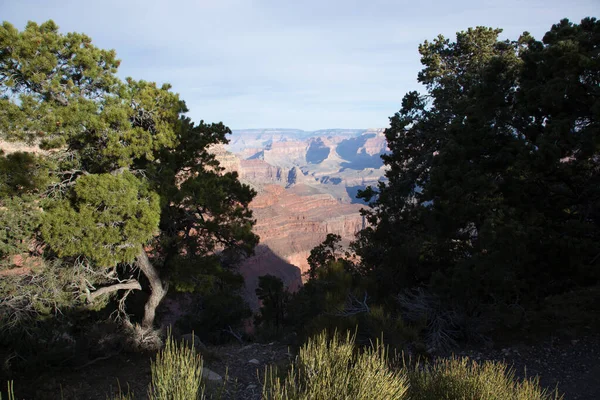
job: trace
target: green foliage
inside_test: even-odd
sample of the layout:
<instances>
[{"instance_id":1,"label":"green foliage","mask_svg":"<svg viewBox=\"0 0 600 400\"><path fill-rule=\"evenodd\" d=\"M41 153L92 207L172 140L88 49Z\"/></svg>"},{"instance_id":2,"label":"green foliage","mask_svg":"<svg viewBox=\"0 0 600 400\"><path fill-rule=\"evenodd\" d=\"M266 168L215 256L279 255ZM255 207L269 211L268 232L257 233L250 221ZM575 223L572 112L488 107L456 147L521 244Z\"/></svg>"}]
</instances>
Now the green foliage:
<instances>
[{"instance_id":1,"label":"green foliage","mask_svg":"<svg viewBox=\"0 0 600 400\"><path fill-rule=\"evenodd\" d=\"M50 181L48 166L44 158L31 153L21 152L16 152L5 156L0 149L0 198L18 195L23 195L34 192L46 186Z\"/></svg>"},{"instance_id":2,"label":"green foliage","mask_svg":"<svg viewBox=\"0 0 600 400\"><path fill-rule=\"evenodd\" d=\"M32 237L31 233L36 230L40 223L41 211L38 206L34 203L30 197L15 197L2 200L0 204L0 236L0 269L11 264L10 256L29 252L31 245Z\"/></svg>"},{"instance_id":3,"label":"green foliage","mask_svg":"<svg viewBox=\"0 0 600 400\"><path fill-rule=\"evenodd\" d=\"M152 400L183 400L204 399L204 389L202 386L202 370L203 362L201 356L197 354L194 348L186 346L184 342L177 343L170 334L167 337L164 348L159 351L155 360L151 364L151 368L152 380L148 392L148 398Z\"/></svg>"},{"instance_id":4,"label":"green foliage","mask_svg":"<svg viewBox=\"0 0 600 400\"><path fill-rule=\"evenodd\" d=\"M325 330L331 332L336 331L342 333L354 333L356 342L361 345L366 345L382 338L394 350L402 351L409 345L420 345L420 329L405 323L402 318L384 310L382 306L374 306L367 312L363 312L352 315L344 315L325 313L319 315L310 320L305 322L305 326L300 331L300 339L310 338Z\"/></svg>"},{"instance_id":5,"label":"green foliage","mask_svg":"<svg viewBox=\"0 0 600 400\"><path fill-rule=\"evenodd\" d=\"M513 371L507 369L505 364L487 361L481 364L465 359L452 358L450 359L439 359L431 365L419 365L409 369L409 383L408 398L412 400L436 400L440 399L457 400L465 399L482 400L540 400L561 399L557 391L548 392L540 387L538 378L519 381L515 379Z\"/></svg>"},{"instance_id":6,"label":"green foliage","mask_svg":"<svg viewBox=\"0 0 600 400\"><path fill-rule=\"evenodd\" d=\"M554 331L555 335L572 339L577 338L580 332L593 331L600 331L600 286L596 286L577 289L568 292L546 297L536 310L530 310L525 316L527 325L530 331Z\"/></svg>"},{"instance_id":7,"label":"green foliage","mask_svg":"<svg viewBox=\"0 0 600 400\"><path fill-rule=\"evenodd\" d=\"M537 303L546 296L597 282L599 277L600 210L600 122L597 72L600 64L597 47L600 42L599 21L588 17L578 25L562 20L539 43L526 33L517 41L502 41L497 38L501 30L479 27L458 33L454 42L441 36L418 47L424 67L417 78L426 88L426 94L411 92L404 97L401 110L392 117L385 133L391 153L382 157L388 167L387 180L361 194L374 208L363 211L371 225L360 233L353 247L362 261L361 272L375 283L378 298L384 301L406 288L428 287L444 300L474 316L484 308Z\"/></svg>"},{"instance_id":8,"label":"green foliage","mask_svg":"<svg viewBox=\"0 0 600 400\"><path fill-rule=\"evenodd\" d=\"M357 341L362 344L368 343L382 337L386 338L387 343L399 349L408 344L419 340L418 335L420 328L407 325L394 308L382 303L374 302L369 295L371 287L370 283L356 274L353 264L347 260L337 258L329 261L314 270L314 276L308 280L298 292L290 295L290 299L284 303L285 327L294 330L302 340L324 331L355 332ZM313 254L321 251L317 249Z\"/></svg>"},{"instance_id":9,"label":"green foliage","mask_svg":"<svg viewBox=\"0 0 600 400\"><path fill-rule=\"evenodd\" d=\"M268 371L263 388L263 399L313 399L317 400L334 399L361 399L365 400L388 399L406 399L407 380L403 372L394 372L388 366L388 358L386 350L382 344L378 343L363 351L356 353L354 347L354 338L349 333L344 341L335 334L331 340L324 331L319 335L309 340L300 350L296 360L287 375L283 378L279 377L275 370Z\"/></svg>"},{"instance_id":10,"label":"green foliage","mask_svg":"<svg viewBox=\"0 0 600 400\"><path fill-rule=\"evenodd\" d=\"M234 340L230 330L237 333L243 330L243 325L244 321L252 316L252 312L244 299L238 294L231 293L226 291L201 295L197 298L188 314L177 322L178 328L183 332L195 332L204 342L221 344Z\"/></svg>"},{"instance_id":11,"label":"green foliage","mask_svg":"<svg viewBox=\"0 0 600 400\"><path fill-rule=\"evenodd\" d=\"M539 400L562 399L557 390L548 391L540 387L538 378L519 380L515 378L514 373L502 363L487 361L480 364L464 358L439 359L430 364L400 365L398 370L390 368L386 349L379 341L362 351L354 348L355 338L349 332L344 341L335 333L331 338L325 331L309 340L300 350L298 356L285 376L278 375L276 370L267 371L263 388L263 399L361 399L460 400L464 399L485 400L504 399Z\"/></svg>"},{"instance_id":12,"label":"green foliage","mask_svg":"<svg viewBox=\"0 0 600 400\"><path fill-rule=\"evenodd\" d=\"M258 298L261 302L260 315L256 317L256 322L272 326L277 330L281 329L284 324L286 316L285 311L290 295L284 287L283 281L280 278L270 275L259 276L258 282L258 286L255 291Z\"/></svg>"},{"instance_id":13,"label":"green foliage","mask_svg":"<svg viewBox=\"0 0 600 400\"><path fill-rule=\"evenodd\" d=\"M71 199L59 201L49 206L42 220L41 234L46 243L56 250L59 257L82 255L103 267L113 266L120 262L133 262L139 251L139 245L150 240L157 231L159 219L159 206L158 195L149 191L147 185L132 174L126 171L116 176L109 174L86 175L77 180L72 192Z\"/></svg>"},{"instance_id":14,"label":"green foliage","mask_svg":"<svg viewBox=\"0 0 600 400\"><path fill-rule=\"evenodd\" d=\"M169 85L131 79L121 80L117 77L118 62L115 51L98 49L87 35L75 33L61 34L53 20L40 25L30 22L22 32L6 21L0 28L0 139L29 144L37 153L15 153L0 157L0 221L8 224L0 232L0 258L24 252L33 241L44 249L43 257L74 266L72 286L94 307L105 304L106 294L117 293L117 282L137 289L147 281L134 279L131 266L136 263L147 279L152 295L147 304L144 325L152 324L155 309L166 292L164 281L172 279L176 289L207 293L236 287L239 277L234 267L238 260L252 252L259 238L251 232L254 221L248 205L256 193L238 181L237 173L225 173L210 150L210 146L226 143L230 130L221 123L195 125L182 115L188 110ZM80 279L83 272L94 279ZM152 249L152 258L145 255Z\"/></svg>"},{"instance_id":15,"label":"green foliage","mask_svg":"<svg viewBox=\"0 0 600 400\"><path fill-rule=\"evenodd\" d=\"M286 308L290 323L300 332L312 325L312 320L321 315L330 314L343 308L348 296L353 291L353 279L351 275L345 268L345 263L337 261L316 269L317 274L315 278L310 280L303 285L297 293L293 294ZM320 332L325 326L319 328L317 323L317 330L310 333Z\"/></svg>"},{"instance_id":16,"label":"green foliage","mask_svg":"<svg viewBox=\"0 0 600 400\"><path fill-rule=\"evenodd\" d=\"M339 235L329 233L323 242L311 250L310 255L307 260L310 267L308 273L310 279L316 279L318 269L324 267L328 264L336 261L339 256L338 253L341 247L339 243L341 240L341 236Z\"/></svg>"}]
</instances>

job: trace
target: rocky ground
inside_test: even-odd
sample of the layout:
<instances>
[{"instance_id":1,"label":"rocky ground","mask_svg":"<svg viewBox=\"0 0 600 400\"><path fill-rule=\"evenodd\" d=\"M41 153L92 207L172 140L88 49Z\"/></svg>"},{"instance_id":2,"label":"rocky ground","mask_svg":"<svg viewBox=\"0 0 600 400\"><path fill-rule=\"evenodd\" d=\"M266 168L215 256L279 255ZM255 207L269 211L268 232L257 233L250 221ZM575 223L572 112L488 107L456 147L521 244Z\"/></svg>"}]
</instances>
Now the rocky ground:
<instances>
[{"instance_id":1,"label":"rocky ground","mask_svg":"<svg viewBox=\"0 0 600 400\"><path fill-rule=\"evenodd\" d=\"M541 343L533 345L519 344L496 349L475 348L460 350L455 353L459 356L466 356L477 361L491 360L502 361L513 368L515 375L521 378L525 377L540 376L540 382L543 387L552 389L558 387L560 393L564 394L564 400L595 400L600 399L600 334L589 334L591 335L569 340L547 340Z\"/></svg>"},{"instance_id":2,"label":"rocky ground","mask_svg":"<svg viewBox=\"0 0 600 400\"><path fill-rule=\"evenodd\" d=\"M228 378L225 387L225 398L235 400L260 400L266 370L275 367L285 369L293 357L288 346L274 342L266 344L260 344L256 343L243 346L237 345L231 345L210 348L210 352L216 356L213 360L208 360L207 365L214 371Z\"/></svg>"},{"instance_id":3,"label":"rocky ground","mask_svg":"<svg viewBox=\"0 0 600 400\"><path fill-rule=\"evenodd\" d=\"M600 400L600 334L591 334L574 340L550 340L535 344L518 344L496 349L484 348L467 348L456 351L456 355L469 357L477 361L491 360L504 361L513 368L518 377L540 375L542 386L552 388L558 387L565 400ZM78 368L62 371L50 371L34 378L15 379L15 389L18 399L60 399L65 400L78 399L105 400L118 392L118 382L123 389L129 387L135 394L136 399L146 399L146 390L151 378L149 354L122 354ZM274 366L285 368L292 356L287 345L274 342L265 344L233 344L221 346L211 346L205 350L205 375L212 377L210 385L213 393L221 392L224 399L243 400L260 400L265 369Z\"/></svg>"},{"instance_id":4,"label":"rocky ground","mask_svg":"<svg viewBox=\"0 0 600 400\"><path fill-rule=\"evenodd\" d=\"M564 394L564 400L600 400L600 334L592 334L572 340L549 340L536 344L520 344L499 348L467 348L458 350L454 353L459 357L466 356L479 362L487 360L503 361L514 370L516 376L520 378L538 376L542 386L551 389L558 387L560 393ZM215 371L224 374L227 367L231 391L228 392L232 399L260 399L260 392L265 368L270 365L284 366L291 356L287 346L275 343L268 344L253 344L245 346L233 345L210 349L220 356L219 360L211 365Z\"/></svg>"}]
</instances>

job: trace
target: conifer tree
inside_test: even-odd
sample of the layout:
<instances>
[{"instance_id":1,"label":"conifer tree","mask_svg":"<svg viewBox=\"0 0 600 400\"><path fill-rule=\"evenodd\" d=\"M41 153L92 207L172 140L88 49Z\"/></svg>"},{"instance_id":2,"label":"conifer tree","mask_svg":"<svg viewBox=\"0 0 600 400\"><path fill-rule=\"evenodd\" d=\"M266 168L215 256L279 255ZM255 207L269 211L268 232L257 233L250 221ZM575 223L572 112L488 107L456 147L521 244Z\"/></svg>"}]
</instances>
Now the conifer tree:
<instances>
[{"instance_id":1,"label":"conifer tree","mask_svg":"<svg viewBox=\"0 0 600 400\"><path fill-rule=\"evenodd\" d=\"M143 327L152 327L157 307L166 293L169 281L180 290L202 290L224 281L239 281L232 266L239 257L250 253L259 239L252 232L253 220L248 205L256 192L238 181L236 173L225 173L209 150L211 146L227 142L228 128L222 124L192 123L185 115L185 104L169 86L127 78L124 82L116 76L119 65L115 51L98 49L87 35L76 33L61 34L53 20L39 25L30 21L22 32L6 21L0 28L0 139L32 146L37 152L0 155L0 207L2 220L12 221L0 235L0 256L4 260L2 269L11 268L9 255L23 251L22 243L35 242L42 248L44 260L58 260L64 268L87 273L86 277L74 272L72 283L86 303L93 304L121 290L140 290L147 287L150 292L142 322ZM136 277L137 268L142 274L141 280Z\"/></svg>"},{"instance_id":2,"label":"conifer tree","mask_svg":"<svg viewBox=\"0 0 600 400\"><path fill-rule=\"evenodd\" d=\"M360 193L374 208L364 211L372 226L362 231L354 245L364 264L364 269L376 279L382 292L392 295L407 287L428 286L473 308L483 304L512 304L567 290L577 285L592 284L599 279L600 229L600 113L600 23L594 18L586 18L577 25L564 20L557 24L538 42L525 32L517 41L499 40L501 30L479 27L458 33L454 42L440 36L419 46L423 68L417 80L425 86L426 94L411 92L404 96L401 110L390 118L390 126L385 133L391 153L383 157L388 169L386 182Z\"/></svg>"}]
</instances>

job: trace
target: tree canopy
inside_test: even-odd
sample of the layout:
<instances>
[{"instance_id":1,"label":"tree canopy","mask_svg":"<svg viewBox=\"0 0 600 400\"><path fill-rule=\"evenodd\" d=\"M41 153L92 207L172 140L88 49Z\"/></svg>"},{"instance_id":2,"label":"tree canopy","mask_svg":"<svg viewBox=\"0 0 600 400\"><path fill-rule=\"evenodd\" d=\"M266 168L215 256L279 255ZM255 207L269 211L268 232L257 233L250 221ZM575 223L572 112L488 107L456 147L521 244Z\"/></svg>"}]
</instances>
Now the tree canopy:
<instances>
[{"instance_id":1,"label":"tree canopy","mask_svg":"<svg viewBox=\"0 0 600 400\"><path fill-rule=\"evenodd\" d=\"M594 18L586 18L578 25L565 20L555 24L540 42L527 33L513 41L499 39L500 29L479 27L458 33L455 42L440 36L419 46L423 68L417 77L427 93L410 92L403 97L401 110L390 118L390 126L385 133L391 152L383 158L388 168L387 181L360 193L374 208L364 211L372 226L361 232L354 246L362 261L364 270L377 282L380 291L389 295L411 287L428 287L473 309L485 304L520 304L577 287L597 283L600 274L600 23Z\"/></svg>"},{"instance_id":2,"label":"tree canopy","mask_svg":"<svg viewBox=\"0 0 600 400\"><path fill-rule=\"evenodd\" d=\"M30 21L22 32L6 21L0 28L0 140L31 146L29 152L14 152L0 155L0 220L7 223L0 233L0 254L3 272L15 268L14 255L25 253L60 264L59 270L70 274L69 288L80 302L93 304L120 290L151 289L142 325L152 327L156 308L164 296L169 282L178 290L210 290L217 285L240 281L232 267L239 258L251 253L259 238L251 232L254 221L248 206L256 192L239 182L235 172L225 173L210 150L211 146L226 143L230 130L222 124L194 123L184 115L187 110L185 104L169 86L128 78L122 81L117 74L119 63L115 51L98 49L87 35L76 33L62 34L52 20L39 25ZM142 272L142 280L135 277L137 268Z\"/></svg>"}]
</instances>

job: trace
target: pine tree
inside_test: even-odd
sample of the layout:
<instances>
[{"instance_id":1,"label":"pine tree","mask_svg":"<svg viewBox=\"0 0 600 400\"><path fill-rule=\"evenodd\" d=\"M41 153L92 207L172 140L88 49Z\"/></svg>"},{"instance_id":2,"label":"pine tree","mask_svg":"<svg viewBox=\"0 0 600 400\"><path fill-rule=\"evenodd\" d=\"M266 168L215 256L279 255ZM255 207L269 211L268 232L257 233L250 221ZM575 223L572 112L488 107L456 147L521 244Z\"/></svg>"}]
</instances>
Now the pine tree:
<instances>
[{"instance_id":1,"label":"pine tree","mask_svg":"<svg viewBox=\"0 0 600 400\"><path fill-rule=\"evenodd\" d=\"M30 21L22 32L5 21L0 28L0 135L2 140L27 144L36 147L36 154L16 153L0 156L0 173L4 177L0 191L0 205L3 213L29 215L34 211L36 217L2 231L0 257L22 251L18 243L36 240L43 249L44 260L59 260L64 267L87 272L90 280L75 273L73 285L88 303L93 304L120 290L139 290L148 285L150 292L142 322L143 327L152 327L157 307L166 293L169 281L182 290L200 290L225 282L239 281L232 266L239 257L250 253L259 239L252 232L253 220L248 205L256 193L238 181L236 173L225 173L209 150L212 145L226 143L230 130L222 124L193 123L183 115L187 110L184 103L170 86L132 79L120 80L117 75L119 62L114 51L98 49L87 35L76 33L61 34L53 20L39 25ZM136 279L135 268L142 272L144 279Z\"/></svg>"},{"instance_id":2,"label":"pine tree","mask_svg":"<svg viewBox=\"0 0 600 400\"><path fill-rule=\"evenodd\" d=\"M373 209L364 211L372 226L362 231L354 245L364 264L364 269L376 279L382 292L392 295L407 287L428 286L474 309L482 304L513 303L565 290L579 284L593 284L598 278L600 226L598 217L600 165L598 102L600 22L589 17L577 25L564 20L551 29L540 43L526 33L517 41L498 40L501 30L479 27L458 33L455 43L441 36L419 47L423 69L417 77L428 93L410 92L403 98L401 110L390 119L390 126L385 133L391 153L383 157L388 169L386 182L362 192L362 197L372 202Z\"/></svg>"}]
</instances>

